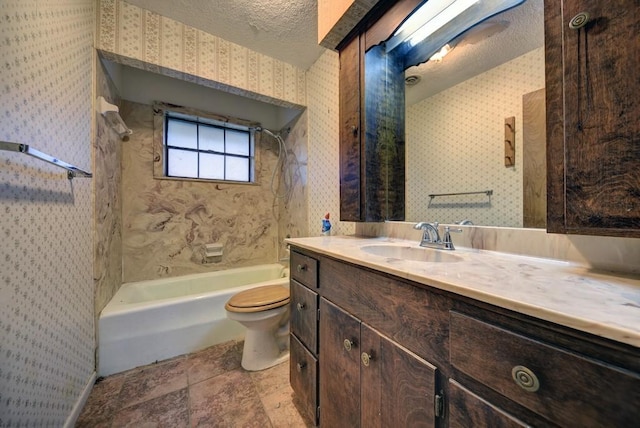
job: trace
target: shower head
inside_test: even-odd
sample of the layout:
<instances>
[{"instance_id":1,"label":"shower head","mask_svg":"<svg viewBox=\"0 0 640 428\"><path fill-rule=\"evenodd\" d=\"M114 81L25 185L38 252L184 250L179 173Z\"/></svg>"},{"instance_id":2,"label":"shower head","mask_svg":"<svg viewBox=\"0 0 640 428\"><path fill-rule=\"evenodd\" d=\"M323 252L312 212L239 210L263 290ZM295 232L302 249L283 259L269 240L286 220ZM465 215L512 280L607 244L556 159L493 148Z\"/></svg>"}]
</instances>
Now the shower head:
<instances>
[{"instance_id":1,"label":"shower head","mask_svg":"<svg viewBox=\"0 0 640 428\"><path fill-rule=\"evenodd\" d=\"M257 127L256 130L267 134L274 138L278 138L279 136L280 135L273 132L268 129L260 127Z\"/></svg>"}]
</instances>

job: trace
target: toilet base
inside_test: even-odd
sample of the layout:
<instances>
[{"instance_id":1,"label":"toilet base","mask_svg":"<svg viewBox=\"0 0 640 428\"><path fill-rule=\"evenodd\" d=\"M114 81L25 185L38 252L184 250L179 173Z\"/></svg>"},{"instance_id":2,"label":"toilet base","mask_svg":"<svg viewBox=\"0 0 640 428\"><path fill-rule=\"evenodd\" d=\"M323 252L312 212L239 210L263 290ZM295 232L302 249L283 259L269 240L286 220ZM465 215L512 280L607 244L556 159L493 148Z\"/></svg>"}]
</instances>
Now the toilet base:
<instances>
[{"instance_id":1,"label":"toilet base","mask_svg":"<svg viewBox=\"0 0 640 428\"><path fill-rule=\"evenodd\" d=\"M273 335L265 335L264 332L247 330L244 345L241 364L244 369L248 371L256 371L263 370L284 362L289 359L289 349L281 350Z\"/></svg>"}]
</instances>

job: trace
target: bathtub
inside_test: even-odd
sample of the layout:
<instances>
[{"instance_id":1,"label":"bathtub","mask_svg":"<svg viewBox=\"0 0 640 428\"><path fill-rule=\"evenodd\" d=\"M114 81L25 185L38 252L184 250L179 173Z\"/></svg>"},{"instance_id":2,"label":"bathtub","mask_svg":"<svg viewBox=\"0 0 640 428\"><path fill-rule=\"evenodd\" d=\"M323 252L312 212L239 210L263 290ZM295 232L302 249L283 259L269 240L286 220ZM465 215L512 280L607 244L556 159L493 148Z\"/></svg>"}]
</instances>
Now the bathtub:
<instances>
[{"instance_id":1,"label":"bathtub","mask_svg":"<svg viewBox=\"0 0 640 428\"><path fill-rule=\"evenodd\" d=\"M227 319L224 305L233 294L256 286L278 284L289 288L288 269L278 264L267 264L185 276L123 284L100 314L98 324L98 375L104 376L202 349L215 344L244 337L245 328L238 323Z\"/></svg>"}]
</instances>

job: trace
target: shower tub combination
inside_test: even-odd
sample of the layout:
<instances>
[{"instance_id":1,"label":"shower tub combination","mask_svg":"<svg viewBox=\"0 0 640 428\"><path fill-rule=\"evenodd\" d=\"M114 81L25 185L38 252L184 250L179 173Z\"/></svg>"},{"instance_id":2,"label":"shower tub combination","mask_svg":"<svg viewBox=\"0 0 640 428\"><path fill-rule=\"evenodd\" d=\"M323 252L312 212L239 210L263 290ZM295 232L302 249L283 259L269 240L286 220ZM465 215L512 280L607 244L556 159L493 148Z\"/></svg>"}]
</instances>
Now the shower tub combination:
<instances>
[{"instance_id":1,"label":"shower tub combination","mask_svg":"<svg viewBox=\"0 0 640 428\"><path fill-rule=\"evenodd\" d=\"M101 377L157 361L200 350L215 344L243 337L245 329L240 323L227 319L224 306L228 299L238 292L259 286L277 284L289 288L289 270L279 264L267 264L250 267L230 269L216 272L123 284L100 314L98 332L98 372Z\"/></svg>"}]
</instances>

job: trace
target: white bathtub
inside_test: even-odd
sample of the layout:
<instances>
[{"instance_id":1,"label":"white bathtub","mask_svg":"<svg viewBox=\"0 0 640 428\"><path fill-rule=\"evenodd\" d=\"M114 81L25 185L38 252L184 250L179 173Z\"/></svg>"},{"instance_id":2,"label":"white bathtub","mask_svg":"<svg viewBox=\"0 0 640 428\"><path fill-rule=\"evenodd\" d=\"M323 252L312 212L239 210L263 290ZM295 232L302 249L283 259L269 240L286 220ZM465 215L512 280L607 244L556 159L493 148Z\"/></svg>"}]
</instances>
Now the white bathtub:
<instances>
[{"instance_id":1,"label":"white bathtub","mask_svg":"<svg viewBox=\"0 0 640 428\"><path fill-rule=\"evenodd\" d=\"M98 330L98 372L101 377L157 361L196 351L218 343L244 337L245 328L238 323L227 319L224 305L231 296L240 291L263 285L279 284L289 288L288 269L278 264L268 264L208 273L123 284L100 314Z\"/></svg>"}]
</instances>

